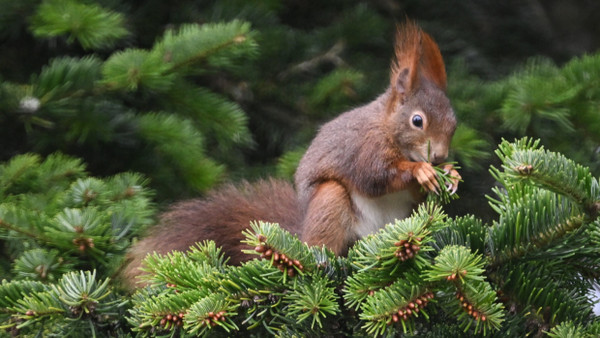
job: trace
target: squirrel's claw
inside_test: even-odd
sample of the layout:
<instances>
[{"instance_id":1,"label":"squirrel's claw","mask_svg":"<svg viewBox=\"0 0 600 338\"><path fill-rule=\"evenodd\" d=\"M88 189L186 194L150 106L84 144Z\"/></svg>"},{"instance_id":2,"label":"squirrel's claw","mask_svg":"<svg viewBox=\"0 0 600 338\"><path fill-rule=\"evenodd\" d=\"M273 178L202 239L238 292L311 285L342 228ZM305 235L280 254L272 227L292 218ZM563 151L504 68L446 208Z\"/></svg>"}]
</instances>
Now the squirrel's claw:
<instances>
[{"instance_id":1,"label":"squirrel's claw","mask_svg":"<svg viewBox=\"0 0 600 338\"><path fill-rule=\"evenodd\" d=\"M452 183L446 185L448 190L449 191L451 195L455 194L458 188L458 184L461 178L462 178L460 174L454 168L452 164L448 164L443 167L445 174L450 176L452 181Z\"/></svg>"}]
</instances>

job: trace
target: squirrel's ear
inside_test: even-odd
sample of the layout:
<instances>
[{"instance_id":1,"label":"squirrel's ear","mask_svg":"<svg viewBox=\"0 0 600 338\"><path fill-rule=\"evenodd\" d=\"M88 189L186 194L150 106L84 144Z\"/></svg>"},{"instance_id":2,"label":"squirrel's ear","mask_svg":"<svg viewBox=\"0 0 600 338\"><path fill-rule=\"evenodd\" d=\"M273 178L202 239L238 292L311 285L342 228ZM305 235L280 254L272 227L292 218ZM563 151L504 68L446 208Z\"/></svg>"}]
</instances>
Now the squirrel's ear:
<instances>
[{"instance_id":1,"label":"squirrel's ear","mask_svg":"<svg viewBox=\"0 0 600 338\"><path fill-rule=\"evenodd\" d=\"M421 47L422 31L416 24L408 19L403 25L398 28L396 37L395 50L395 59L392 63L391 76L391 87L395 94L402 100L414 90L417 86Z\"/></svg>"},{"instance_id":2,"label":"squirrel's ear","mask_svg":"<svg viewBox=\"0 0 600 338\"><path fill-rule=\"evenodd\" d=\"M422 33L422 46L421 67L422 75L427 79L431 81L444 91L446 90L446 73L443 58L436 42L426 33Z\"/></svg>"}]
</instances>

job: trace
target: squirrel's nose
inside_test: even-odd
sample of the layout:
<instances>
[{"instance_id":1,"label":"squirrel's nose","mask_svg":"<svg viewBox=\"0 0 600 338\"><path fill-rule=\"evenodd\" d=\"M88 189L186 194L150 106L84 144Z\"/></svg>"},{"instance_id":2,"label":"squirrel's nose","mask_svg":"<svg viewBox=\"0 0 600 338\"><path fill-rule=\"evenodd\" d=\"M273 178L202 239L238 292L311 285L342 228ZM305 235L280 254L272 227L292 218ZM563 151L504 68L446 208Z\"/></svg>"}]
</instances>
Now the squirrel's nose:
<instances>
[{"instance_id":1,"label":"squirrel's nose","mask_svg":"<svg viewBox=\"0 0 600 338\"><path fill-rule=\"evenodd\" d=\"M441 152L434 152L432 158L431 157L432 163L432 164L437 165L442 163L446 160L448 155L447 151L443 152L439 151Z\"/></svg>"}]
</instances>

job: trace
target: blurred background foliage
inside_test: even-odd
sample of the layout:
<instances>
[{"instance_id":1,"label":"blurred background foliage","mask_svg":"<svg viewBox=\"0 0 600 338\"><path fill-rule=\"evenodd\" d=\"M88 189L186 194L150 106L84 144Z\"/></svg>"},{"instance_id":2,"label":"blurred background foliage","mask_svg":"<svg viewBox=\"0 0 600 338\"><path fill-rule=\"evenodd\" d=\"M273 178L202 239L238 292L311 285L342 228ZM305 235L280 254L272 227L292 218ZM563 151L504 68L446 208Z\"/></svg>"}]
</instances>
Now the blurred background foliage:
<instances>
[{"instance_id":1,"label":"blurred background foliage","mask_svg":"<svg viewBox=\"0 0 600 338\"><path fill-rule=\"evenodd\" d=\"M592 1L407 1L360 1L338 0L323 2L264 0L198 1L52 0L0 1L0 143L0 160L5 161L18 154L32 152L47 155L57 151L84 159L90 173L104 177L131 169L149 177L159 203L196 196L220 182L276 175L291 179L297 162L320 125L344 111L372 100L387 87L395 25L408 17L415 20L438 41L449 72L449 94L460 122L453 144L453 158L461 164L464 181L459 191L462 198L450 206L450 214L475 213L485 218L490 210L482 197L489 192L493 181L486 168L495 160L492 151L502 138L512 139L524 135L540 138L549 149L562 152L599 173L600 116L598 112L600 96L600 57L595 53L600 43L600 4Z\"/></svg>"},{"instance_id":2,"label":"blurred background foliage","mask_svg":"<svg viewBox=\"0 0 600 338\"><path fill-rule=\"evenodd\" d=\"M115 336L123 333L123 313L128 303L108 296L106 277L113 277L128 246L155 220L156 212L175 200L197 196L223 182L272 176L291 179L298 161L320 125L347 110L371 101L387 87L396 24L408 18L415 20L438 41L448 69L448 92L460 124L453 141L451 159L459 162L464 180L459 189L461 197L445 208L450 216L472 213L484 223L495 216L485 197L497 183L487 168L501 164L493 152L503 138L510 140L525 135L591 169L592 177L600 175L600 2L587 0L463 1L336 0L320 2L293 0L162 1L118 0L0 0L0 253L0 278L14 278L15 283L3 282L2 291L23 296L35 290L44 292L44 298L29 297L20 303L15 317L5 313L12 335L19 335L19 325L37 325L33 310L52 308L56 316L74 316L53 329L62 336L81 336L101 330ZM48 282L71 286L87 298L91 285L96 289L89 300L74 304L60 288L49 289ZM51 299L68 300L59 308ZM93 275L73 271L96 269ZM4 308L12 300L5 297L0 300ZM96 274L106 282L94 284ZM103 299L107 304L90 309Z\"/></svg>"}]
</instances>

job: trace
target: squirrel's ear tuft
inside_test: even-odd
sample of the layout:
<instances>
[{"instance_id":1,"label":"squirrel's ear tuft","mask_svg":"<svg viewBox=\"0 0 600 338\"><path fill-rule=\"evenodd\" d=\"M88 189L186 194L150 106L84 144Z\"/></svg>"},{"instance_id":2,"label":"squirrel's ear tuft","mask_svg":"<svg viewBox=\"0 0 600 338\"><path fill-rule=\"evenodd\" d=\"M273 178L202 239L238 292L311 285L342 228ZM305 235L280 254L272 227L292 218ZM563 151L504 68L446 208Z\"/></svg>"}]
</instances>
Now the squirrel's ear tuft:
<instances>
[{"instance_id":1,"label":"squirrel's ear tuft","mask_svg":"<svg viewBox=\"0 0 600 338\"><path fill-rule=\"evenodd\" d=\"M398 28L396 37L395 50L395 59L392 63L391 76L391 86L393 91L402 98L408 95L417 87L419 62L420 59L422 31L413 21L407 20L403 25Z\"/></svg>"},{"instance_id":2,"label":"squirrel's ear tuft","mask_svg":"<svg viewBox=\"0 0 600 338\"><path fill-rule=\"evenodd\" d=\"M395 59L392 64L391 77L391 82L392 90L402 99L418 87L418 81L421 79L429 80L441 89L446 91L446 74L443 60L438 46L434 40L428 34L424 32L411 20L408 20L398 28L397 32L395 48Z\"/></svg>"},{"instance_id":3,"label":"squirrel's ear tuft","mask_svg":"<svg viewBox=\"0 0 600 338\"><path fill-rule=\"evenodd\" d=\"M426 33L422 33L422 52L420 70L425 78L431 81L444 91L445 91L447 86L446 81L446 73L443 59L438 46L434 40Z\"/></svg>"}]
</instances>

